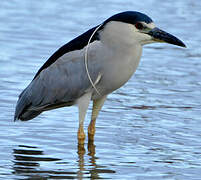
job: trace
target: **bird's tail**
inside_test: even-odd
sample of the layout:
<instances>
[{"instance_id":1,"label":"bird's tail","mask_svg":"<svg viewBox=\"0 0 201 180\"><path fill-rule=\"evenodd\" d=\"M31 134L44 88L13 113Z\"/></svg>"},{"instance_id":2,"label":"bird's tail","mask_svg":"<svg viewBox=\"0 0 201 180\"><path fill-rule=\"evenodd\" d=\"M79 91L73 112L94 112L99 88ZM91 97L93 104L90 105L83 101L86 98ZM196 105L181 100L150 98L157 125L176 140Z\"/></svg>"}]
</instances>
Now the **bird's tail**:
<instances>
[{"instance_id":1,"label":"bird's tail","mask_svg":"<svg viewBox=\"0 0 201 180\"><path fill-rule=\"evenodd\" d=\"M36 110L30 110L30 108L29 108L32 104L31 99L31 95L29 90L29 86L20 94L16 107L15 112L14 121L19 120L25 121L30 120L34 118L39 115L39 114L43 112L42 111Z\"/></svg>"}]
</instances>

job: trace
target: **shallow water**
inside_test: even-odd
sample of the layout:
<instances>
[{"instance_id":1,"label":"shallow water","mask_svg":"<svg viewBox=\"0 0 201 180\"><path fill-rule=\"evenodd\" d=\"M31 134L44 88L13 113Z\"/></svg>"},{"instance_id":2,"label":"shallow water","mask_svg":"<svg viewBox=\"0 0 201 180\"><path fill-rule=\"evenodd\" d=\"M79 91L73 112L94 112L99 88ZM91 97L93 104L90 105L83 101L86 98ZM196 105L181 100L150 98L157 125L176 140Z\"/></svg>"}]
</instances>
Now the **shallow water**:
<instances>
[{"instance_id":1,"label":"shallow water","mask_svg":"<svg viewBox=\"0 0 201 180\"><path fill-rule=\"evenodd\" d=\"M0 6L0 134L0 179L131 179L144 180L148 179L185 180L200 179L201 169L201 124L200 110L201 98L200 94L201 86L200 78L201 74L201 48L200 44L201 40L200 30L201 26L201 5L199 1L185 0L168 0L164 2L159 0L147 0L142 3L128 0L120 1L91 1L87 0L55 1L46 0L38 1L28 1L2 0ZM78 147L76 137L78 122L77 107L59 109L45 113L31 121L25 122L13 122L14 110L18 95L29 83L39 68L56 49L81 33L98 24L113 14L124 10L136 10L144 12L150 16L159 27L177 36L185 42L188 48L184 49L174 46L163 44L153 44L145 47L142 60L136 73L126 85L109 96L97 121L97 130L94 144L87 144L83 147ZM89 122L91 107L85 123L86 129Z\"/></svg>"}]
</instances>

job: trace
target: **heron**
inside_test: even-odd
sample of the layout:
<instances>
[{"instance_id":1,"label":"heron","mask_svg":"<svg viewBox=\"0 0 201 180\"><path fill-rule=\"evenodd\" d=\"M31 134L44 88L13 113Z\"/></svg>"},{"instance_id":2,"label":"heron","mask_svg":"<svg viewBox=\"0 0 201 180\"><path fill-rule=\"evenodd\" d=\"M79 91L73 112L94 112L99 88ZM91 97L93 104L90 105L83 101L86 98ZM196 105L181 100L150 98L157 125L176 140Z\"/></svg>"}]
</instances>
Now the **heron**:
<instances>
[{"instance_id":1,"label":"heron","mask_svg":"<svg viewBox=\"0 0 201 180\"><path fill-rule=\"evenodd\" d=\"M142 53L143 46L150 43L163 42L183 47L186 47L184 43L176 37L158 28L150 17L140 12L134 11L126 11L113 15L100 24L90 29L61 47L50 57L38 71L28 86L23 90L18 99L15 112L14 120L19 120L26 121L34 118L45 111L68 106L77 105L79 112L79 125L77 133L78 144L84 144L85 140L84 122L90 101L93 101L91 120L88 126L88 141L94 141L96 119L108 95L122 86L128 81L135 72L139 64Z\"/></svg>"}]
</instances>

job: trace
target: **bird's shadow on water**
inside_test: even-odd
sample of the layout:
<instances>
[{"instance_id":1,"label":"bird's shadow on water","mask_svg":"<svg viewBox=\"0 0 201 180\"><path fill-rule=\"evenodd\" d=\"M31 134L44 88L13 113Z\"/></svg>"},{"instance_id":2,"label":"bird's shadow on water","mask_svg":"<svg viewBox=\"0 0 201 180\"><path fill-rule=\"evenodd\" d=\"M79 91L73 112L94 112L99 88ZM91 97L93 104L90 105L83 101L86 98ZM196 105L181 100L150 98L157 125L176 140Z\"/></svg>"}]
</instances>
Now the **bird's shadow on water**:
<instances>
[{"instance_id":1,"label":"bird's shadow on water","mask_svg":"<svg viewBox=\"0 0 201 180\"><path fill-rule=\"evenodd\" d=\"M13 155L13 174L21 179L22 177L26 179L47 179L51 178L56 179L81 179L85 178L94 179L101 179L101 173L115 173L115 171L111 170L105 166L96 164L97 159L99 159L95 154L95 146L93 142L89 142L87 147L88 151L87 154L84 145L78 145L77 149L77 153L78 157L76 160L77 164L73 168L73 163L69 162L63 163L61 158L53 158L45 155L44 151L36 147L30 146L20 145L14 148L12 153ZM88 156L88 162L84 161L86 156ZM69 164L72 164L71 168L69 168ZM53 163L55 166L49 165ZM44 168L44 164L46 164L45 166ZM60 164L62 164L61 166L60 168ZM40 166L43 165L43 167Z\"/></svg>"}]
</instances>

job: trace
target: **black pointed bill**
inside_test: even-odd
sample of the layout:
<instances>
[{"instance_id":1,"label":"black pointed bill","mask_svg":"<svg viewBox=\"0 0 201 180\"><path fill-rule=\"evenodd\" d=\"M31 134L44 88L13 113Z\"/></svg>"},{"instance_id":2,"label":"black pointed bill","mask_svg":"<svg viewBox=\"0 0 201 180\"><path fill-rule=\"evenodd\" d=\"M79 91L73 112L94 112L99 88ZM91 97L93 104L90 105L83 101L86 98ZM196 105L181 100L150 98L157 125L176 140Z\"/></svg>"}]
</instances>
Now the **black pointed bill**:
<instances>
[{"instance_id":1,"label":"black pointed bill","mask_svg":"<svg viewBox=\"0 0 201 180\"><path fill-rule=\"evenodd\" d=\"M174 36L156 27L154 28L150 31L149 30L148 34L151 35L154 39L155 40L159 42L165 42L171 44L178 45L176 46L186 47L186 45L180 40Z\"/></svg>"}]
</instances>

